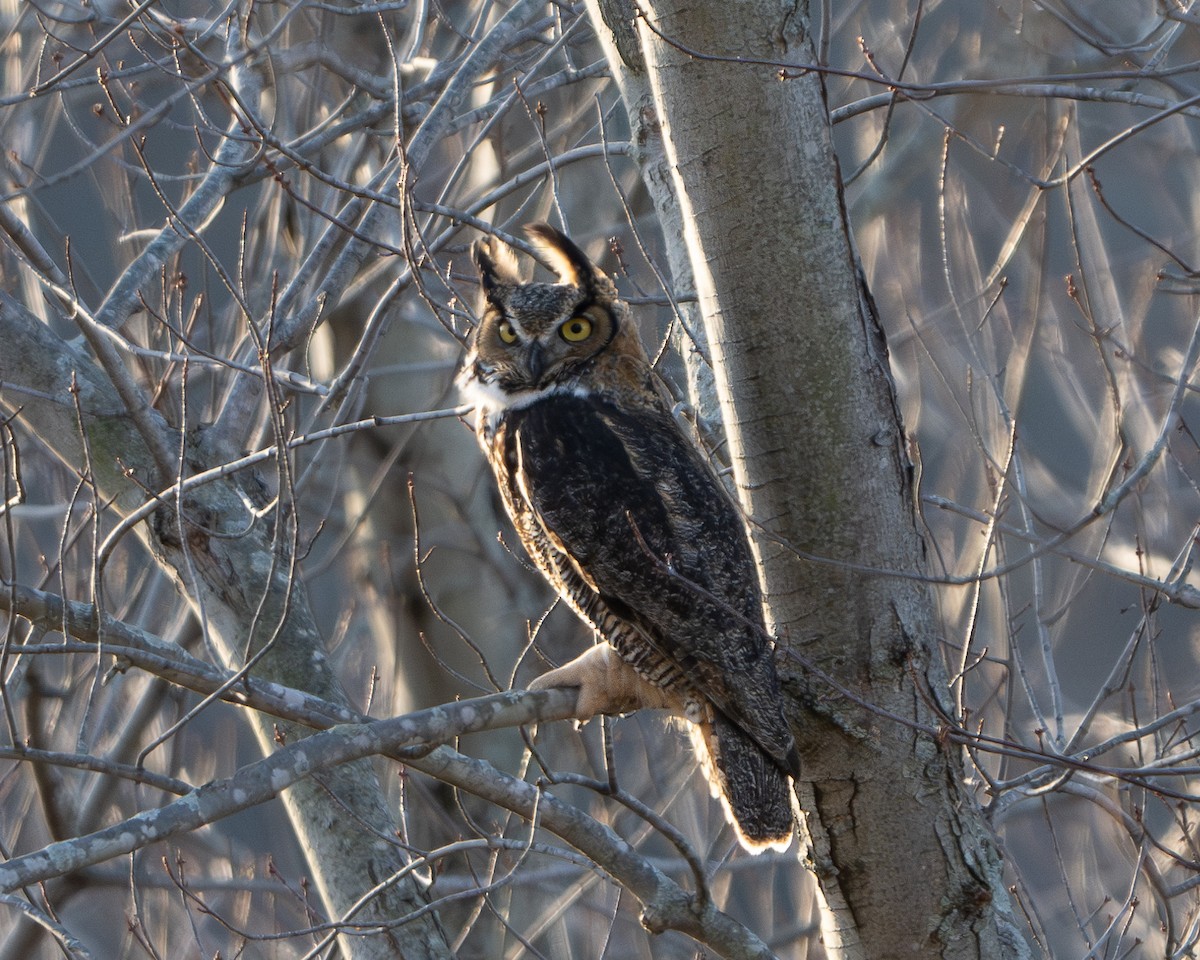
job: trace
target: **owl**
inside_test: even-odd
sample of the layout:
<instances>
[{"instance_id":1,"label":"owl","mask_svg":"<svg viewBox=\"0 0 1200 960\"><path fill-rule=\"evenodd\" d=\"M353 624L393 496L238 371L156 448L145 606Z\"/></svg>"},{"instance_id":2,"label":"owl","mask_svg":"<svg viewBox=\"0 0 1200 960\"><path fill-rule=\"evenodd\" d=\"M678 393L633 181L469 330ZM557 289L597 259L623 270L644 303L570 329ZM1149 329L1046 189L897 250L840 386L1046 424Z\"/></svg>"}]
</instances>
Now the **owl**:
<instances>
[{"instance_id":1,"label":"owl","mask_svg":"<svg viewBox=\"0 0 1200 960\"><path fill-rule=\"evenodd\" d=\"M486 302L458 380L465 396L476 408L478 438L516 531L535 565L569 606L604 639L579 658L536 679L531 688L578 687L578 719L648 708L665 709L685 718L710 784L747 850L785 849L793 833L793 811L788 777L799 776L799 757L782 709L780 687L764 625L756 568L740 514L705 459L678 426L646 356L626 304L619 300L613 282L567 237L544 223L526 231L554 268L560 283L524 282L511 249L490 238L472 248Z\"/></svg>"}]
</instances>

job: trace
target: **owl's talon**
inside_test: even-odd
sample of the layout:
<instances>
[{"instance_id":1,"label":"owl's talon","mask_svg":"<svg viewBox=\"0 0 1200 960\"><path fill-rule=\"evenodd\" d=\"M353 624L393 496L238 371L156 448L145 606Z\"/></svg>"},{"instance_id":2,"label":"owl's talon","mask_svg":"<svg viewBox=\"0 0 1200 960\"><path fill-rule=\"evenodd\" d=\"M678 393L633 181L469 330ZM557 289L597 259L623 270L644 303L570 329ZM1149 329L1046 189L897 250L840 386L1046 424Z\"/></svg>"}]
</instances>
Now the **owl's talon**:
<instances>
[{"instance_id":1,"label":"owl's talon","mask_svg":"<svg viewBox=\"0 0 1200 960\"><path fill-rule=\"evenodd\" d=\"M607 643L599 643L574 660L534 679L527 687L532 690L568 687L579 689L574 719L581 723L601 714L625 714L641 709L674 709L677 713L679 706L666 691L646 680Z\"/></svg>"}]
</instances>

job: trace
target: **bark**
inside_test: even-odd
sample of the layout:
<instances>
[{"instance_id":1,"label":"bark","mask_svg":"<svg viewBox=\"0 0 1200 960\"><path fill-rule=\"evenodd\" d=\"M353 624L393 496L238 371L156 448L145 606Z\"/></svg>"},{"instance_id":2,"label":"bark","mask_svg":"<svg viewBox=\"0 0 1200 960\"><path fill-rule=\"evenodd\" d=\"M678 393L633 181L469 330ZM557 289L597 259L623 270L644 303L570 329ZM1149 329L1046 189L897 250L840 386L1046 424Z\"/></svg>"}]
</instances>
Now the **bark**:
<instances>
[{"instance_id":1,"label":"bark","mask_svg":"<svg viewBox=\"0 0 1200 960\"><path fill-rule=\"evenodd\" d=\"M254 517L248 506L262 507L264 496L252 479L234 477L208 484L183 498L181 514L173 497L134 529L204 621L210 638L227 666L239 667L247 655L263 652L250 675L303 689L340 705L347 701L328 662L300 580L290 563L285 504ZM102 501L112 500L118 514L130 514L146 502L145 488L161 489L161 450L179 450L181 438L146 404L135 419L113 385L121 370L101 368L88 354L60 338L9 297L0 295L0 407L66 464L92 480ZM396 829L371 764L363 759L300 782L284 793L283 801L331 920L340 918L375 884L404 868L406 860L392 838ZM347 937L342 948L352 958L448 957L451 953L434 914L429 914L379 935ZM411 873L373 901L357 919L393 919L406 916L427 903L423 885ZM217 464L222 456L214 439L197 432L182 439L185 475ZM310 733L306 728L261 716L253 726L264 754Z\"/></svg>"},{"instance_id":2,"label":"bark","mask_svg":"<svg viewBox=\"0 0 1200 960\"><path fill-rule=\"evenodd\" d=\"M825 901L823 921L825 946L837 957L1017 958L1030 955L1014 923L994 842L964 782L960 754L931 735L940 721L933 705L945 690L929 592L916 580L866 573L864 568L922 573L925 553L914 522L912 478L884 340L853 252L820 74L734 61L738 58L813 63L806 5L656 0L633 20L681 216L714 367L738 491L752 524L768 602L768 624L780 639L784 678L807 776L797 787L807 827L806 852ZM627 15L605 2L618 44L630 50Z\"/></svg>"},{"instance_id":3,"label":"bark","mask_svg":"<svg viewBox=\"0 0 1200 960\"><path fill-rule=\"evenodd\" d=\"M719 430L720 416L706 336L697 304L693 298L694 284L684 233L683 219L667 156L646 66L633 26L636 9L630 0L587 0L587 7L623 102L630 127L631 154L654 206L672 282L669 294L687 299L673 303L677 321L673 331L673 342L684 360L688 396L703 432Z\"/></svg>"}]
</instances>

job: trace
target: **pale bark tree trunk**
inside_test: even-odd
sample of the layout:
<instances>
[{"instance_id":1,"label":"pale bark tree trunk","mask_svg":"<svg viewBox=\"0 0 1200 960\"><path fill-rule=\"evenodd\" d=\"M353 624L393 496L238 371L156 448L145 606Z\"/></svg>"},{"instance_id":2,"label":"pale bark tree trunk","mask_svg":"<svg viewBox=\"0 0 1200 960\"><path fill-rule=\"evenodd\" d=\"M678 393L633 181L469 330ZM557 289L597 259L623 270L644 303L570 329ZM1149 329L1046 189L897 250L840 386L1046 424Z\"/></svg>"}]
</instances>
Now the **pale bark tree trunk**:
<instances>
[{"instance_id":1,"label":"pale bark tree trunk","mask_svg":"<svg viewBox=\"0 0 1200 960\"><path fill-rule=\"evenodd\" d=\"M823 897L825 947L839 958L1019 958L1029 952L1012 919L997 850L964 781L959 749L930 735L940 723L932 704L945 690L928 591L916 580L860 573L862 567L918 573L925 569L923 546L915 527L910 468L883 338L851 244L820 74L809 72L781 80L777 66L734 62L734 58L814 63L806 5L656 0L633 17L607 1L597 23L626 53L612 60L615 72L645 70L653 100L640 102L634 126L661 133L706 328L739 494L752 523L768 600L769 626L800 661L783 657L785 679L807 775L797 787L808 831L807 851ZM829 673L852 698L804 665Z\"/></svg>"},{"instance_id":2,"label":"pale bark tree trunk","mask_svg":"<svg viewBox=\"0 0 1200 960\"><path fill-rule=\"evenodd\" d=\"M673 283L668 293L678 297L695 290L679 201L665 149L652 90L634 27L635 8L631 0L586 0L589 14L627 113L630 129L631 154L654 206ZM697 303L691 298L673 303L678 319L672 332L674 343L685 363L688 394L699 422L707 429L717 429L720 417L708 346Z\"/></svg>"},{"instance_id":3,"label":"pale bark tree trunk","mask_svg":"<svg viewBox=\"0 0 1200 960\"><path fill-rule=\"evenodd\" d=\"M304 689L336 704L347 702L329 664L299 576L291 567L286 493L277 508L252 516L264 499L254 482L235 477L198 487L178 500L170 498L152 518L134 528L166 571L180 584L224 661L235 668L267 647L249 675ZM164 456L181 455L185 477L231 459L198 436L190 436L180 453L180 437L147 405L132 413L129 402L141 398L136 384L123 378L123 367L110 365L107 370L58 336L9 297L0 295L0 380L6 388L0 407L40 439L60 460L94 483L99 497L125 514L146 502L144 486L156 491L163 488ZM343 919L366 892L405 867L407 859L392 838L396 828L371 763L364 760L334 768L293 785L282 798L331 921ZM372 934L343 937L342 950L355 960L450 957L451 952L434 914ZM409 873L353 914L354 923L400 920L428 902L420 879ZM264 754L276 750L276 737L291 743L312 731L257 713L254 729ZM124 382L128 399L120 397L113 381Z\"/></svg>"}]
</instances>

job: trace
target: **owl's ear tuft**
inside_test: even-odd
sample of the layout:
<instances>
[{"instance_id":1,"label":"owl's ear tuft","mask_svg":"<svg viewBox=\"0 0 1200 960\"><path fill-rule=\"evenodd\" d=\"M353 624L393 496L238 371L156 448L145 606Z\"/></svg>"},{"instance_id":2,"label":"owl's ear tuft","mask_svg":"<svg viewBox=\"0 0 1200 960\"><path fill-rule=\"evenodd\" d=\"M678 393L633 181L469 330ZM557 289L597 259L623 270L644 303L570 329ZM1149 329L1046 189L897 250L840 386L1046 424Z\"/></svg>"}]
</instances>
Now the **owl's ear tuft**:
<instances>
[{"instance_id":1,"label":"owl's ear tuft","mask_svg":"<svg viewBox=\"0 0 1200 960\"><path fill-rule=\"evenodd\" d=\"M546 258L562 283L571 284L593 294L610 283L607 276L589 259L577 245L561 232L545 223L536 223L525 226L526 233Z\"/></svg>"},{"instance_id":2,"label":"owl's ear tuft","mask_svg":"<svg viewBox=\"0 0 1200 960\"><path fill-rule=\"evenodd\" d=\"M472 257L479 271L480 279L485 295L489 295L501 285L515 285L521 282L519 270L516 258L511 248L492 237L477 241L472 246Z\"/></svg>"}]
</instances>

